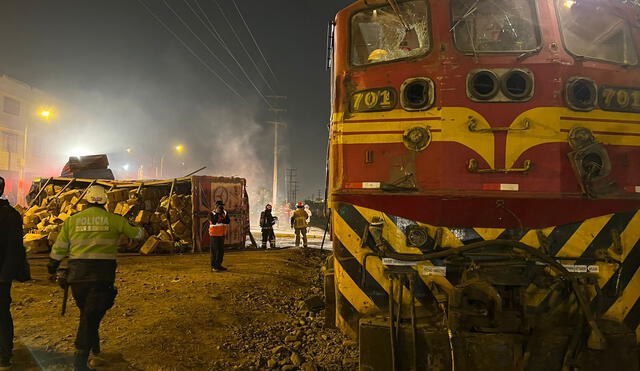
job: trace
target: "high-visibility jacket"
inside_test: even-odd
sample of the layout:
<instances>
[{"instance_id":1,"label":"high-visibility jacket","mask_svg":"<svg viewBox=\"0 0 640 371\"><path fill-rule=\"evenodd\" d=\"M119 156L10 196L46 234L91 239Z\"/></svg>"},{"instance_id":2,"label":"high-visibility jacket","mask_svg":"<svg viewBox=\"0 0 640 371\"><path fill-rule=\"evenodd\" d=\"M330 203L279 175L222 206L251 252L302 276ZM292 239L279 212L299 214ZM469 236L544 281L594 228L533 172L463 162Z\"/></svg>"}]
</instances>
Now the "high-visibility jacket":
<instances>
[{"instance_id":1,"label":"high-visibility jacket","mask_svg":"<svg viewBox=\"0 0 640 371\"><path fill-rule=\"evenodd\" d=\"M144 230L139 227L132 227L124 217L109 212L101 207L89 207L89 208L72 216L65 221L50 254L51 259L59 261L68 256L69 260L69 282L88 280L100 280L109 281L115 278L115 260L117 255L118 241L122 234L130 238L139 240L144 238Z\"/></svg>"},{"instance_id":2,"label":"high-visibility jacket","mask_svg":"<svg viewBox=\"0 0 640 371\"><path fill-rule=\"evenodd\" d=\"M308 214L302 208L298 208L293 214L291 218L291 224L293 228L300 229L307 228L308 226L307 222Z\"/></svg>"},{"instance_id":3,"label":"high-visibility jacket","mask_svg":"<svg viewBox=\"0 0 640 371\"><path fill-rule=\"evenodd\" d=\"M209 234L212 237L218 237L225 236L227 231L228 224L230 223L230 219L226 211L223 211L223 213L217 213L214 211L210 217Z\"/></svg>"}]
</instances>

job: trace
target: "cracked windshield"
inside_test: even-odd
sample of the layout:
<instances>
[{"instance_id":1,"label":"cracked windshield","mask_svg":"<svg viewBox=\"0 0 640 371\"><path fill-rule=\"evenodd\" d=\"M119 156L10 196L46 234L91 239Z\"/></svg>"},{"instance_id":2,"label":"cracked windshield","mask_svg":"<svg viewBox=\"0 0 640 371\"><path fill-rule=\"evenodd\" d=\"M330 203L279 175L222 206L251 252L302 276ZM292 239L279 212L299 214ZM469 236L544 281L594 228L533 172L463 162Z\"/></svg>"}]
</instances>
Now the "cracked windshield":
<instances>
[{"instance_id":1,"label":"cracked windshield","mask_svg":"<svg viewBox=\"0 0 640 371\"><path fill-rule=\"evenodd\" d=\"M470 52L512 52L533 50L538 46L539 40L537 33L537 24L534 3L529 0L479 0L474 2L466 0L453 0L451 4L453 17L453 24L452 29L454 33L456 45L461 51Z\"/></svg>"},{"instance_id":2,"label":"cracked windshield","mask_svg":"<svg viewBox=\"0 0 640 371\"><path fill-rule=\"evenodd\" d=\"M395 60L423 55L430 49L430 39L427 9L426 1L414 1L399 3L392 1L389 6L365 10L354 15L351 22L351 63L356 66Z\"/></svg>"}]
</instances>

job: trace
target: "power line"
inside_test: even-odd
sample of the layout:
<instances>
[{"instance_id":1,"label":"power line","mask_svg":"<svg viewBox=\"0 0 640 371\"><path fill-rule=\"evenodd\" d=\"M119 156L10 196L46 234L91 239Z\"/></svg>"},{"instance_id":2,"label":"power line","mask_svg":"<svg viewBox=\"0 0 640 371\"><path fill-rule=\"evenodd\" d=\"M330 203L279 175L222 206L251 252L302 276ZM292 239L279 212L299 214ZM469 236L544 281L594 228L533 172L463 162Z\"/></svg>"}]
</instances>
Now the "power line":
<instances>
[{"instance_id":1,"label":"power line","mask_svg":"<svg viewBox=\"0 0 640 371\"><path fill-rule=\"evenodd\" d=\"M232 1L237 11L252 39L255 45L263 59L271 74L276 82L279 82L278 79L275 74L266 58L258 44L253 34L235 1L236 0Z\"/></svg>"},{"instance_id":2,"label":"power line","mask_svg":"<svg viewBox=\"0 0 640 371\"><path fill-rule=\"evenodd\" d=\"M212 29L210 29L200 16L195 11L191 5L187 0L183 0L188 6L191 11L211 34L216 41L218 41L235 62L251 85L258 91L258 93L262 95L258 88L253 81L244 68L232 52L226 45L218 33L214 33ZM269 106L271 104L267 103Z\"/></svg>"},{"instance_id":3,"label":"power line","mask_svg":"<svg viewBox=\"0 0 640 371\"><path fill-rule=\"evenodd\" d=\"M198 0L194 0L195 3L200 11L204 16L208 23L211 29L215 34L219 42L224 46L226 50L230 50L229 49L224 41L224 40L214 25L211 21L207 14L201 6L199 1Z\"/></svg>"},{"instance_id":4,"label":"power line","mask_svg":"<svg viewBox=\"0 0 640 371\"><path fill-rule=\"evenodd\" d=\"M228 48L215 28L215 26L212 30L207 23L203 20L201 15L198 14L191 5L188 0L183 0L187 5L192 12L204 26L209 32L216 41L222 45L224 49L228 52L229 50ZM195 2L206 17L206 13L204 13L204 12L197 1L198 0L195 0Z\"/></svg>"},{"instance_id":5,"label":"power line","mask_svg":"<svg viewBox=\"0 0 640 371\"><path fill-rule=\"evenodd\" d=\"M231 23L229 19L224 12L224 11L217 1L214 1L220 12L231 30L241 47L247 55L254 66L256 70L262 79L272 92L276 92L275 91L268 82L260 70L255 61L241 40L235 29Z\"/></svg>"},{"instance_id":6,"label":"power line","mask_svg":"<svg viewBox=\"0 0 640 371\"><path fill-rule=\"evenodd\" d=\"M205 68L215 76L230 90L237 96L246 102L243 96L241 95L232 87L214 70L201 58L173 31L152 11L143 0L137 0L153 17L189 51Z\"/></svg>"},{"instance_id":7,"label":"power line","mask_svg":"<svg viewBox=\"0 0 640 371\"><path fill-rule=\"evenodd\" d=\"M165 5L191 33L198 41L200 41L206 49L239 83L243 83L240 80L231 70L207 45L192 29L172 7L168 4L166 0L162 0Z\"/></svg>"}]
</instances>

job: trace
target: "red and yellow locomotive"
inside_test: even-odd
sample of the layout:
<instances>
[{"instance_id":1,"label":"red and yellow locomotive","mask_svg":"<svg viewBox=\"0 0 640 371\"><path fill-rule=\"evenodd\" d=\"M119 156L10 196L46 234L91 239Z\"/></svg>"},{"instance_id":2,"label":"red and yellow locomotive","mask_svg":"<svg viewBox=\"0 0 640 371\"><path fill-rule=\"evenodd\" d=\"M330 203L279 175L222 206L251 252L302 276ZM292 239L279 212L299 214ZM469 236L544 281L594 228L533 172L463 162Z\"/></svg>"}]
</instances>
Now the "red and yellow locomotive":
<instances>
[{"instance_id":1,"label":"red and yellow locomotive","mask_svg":"<svg viewBox=\"0 0 640 371\"><path fill-rule=\"evenodd\" d=\"M625 0L361 0L339 12L333 25L332 102L328 179L334 249L326 284L328 306L335 311L335 325L360 343L362 369L495 370L638 369L637 342L640 326L640 6Z\"/></svg>"}]
</instances>

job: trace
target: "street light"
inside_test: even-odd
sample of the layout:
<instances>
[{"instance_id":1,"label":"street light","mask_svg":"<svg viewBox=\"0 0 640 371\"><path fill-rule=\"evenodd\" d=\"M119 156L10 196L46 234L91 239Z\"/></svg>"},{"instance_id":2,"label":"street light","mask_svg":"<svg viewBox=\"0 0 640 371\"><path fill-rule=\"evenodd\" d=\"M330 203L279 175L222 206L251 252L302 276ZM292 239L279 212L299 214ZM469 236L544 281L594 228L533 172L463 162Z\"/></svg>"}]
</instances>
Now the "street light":
<instances>
[{"instance_id":1,"label":"street light","mask_svg":"<svg viewBox=\"0 0 640 371\"><path fill-rule=\"evenodd\" d=\"M164 154L161 156L160 163L160 178L163 178L163 174L164 160L166 154ZM185 148L182 144L179 144L175 146L174 149L177 153L179 153L183 152Z\"/></svg>"},{"instance_id":2,"label":"street light","mask_svg":"<svg viewBox=\"0 0 640 371\"><path fill-rule=\"evenodd\" d=\"M26 164L26 160L28 152L28 145L29 123L29 119L25 123L23 138L23 148L22 159L21 159L18 184L17 201L21 201L24 195L23 196L22 184L23 186ZM40 118L44 120L49 121L51 115L51 111L47 109L41 109L36 113Z\"/></svg>"}]
</instances>

